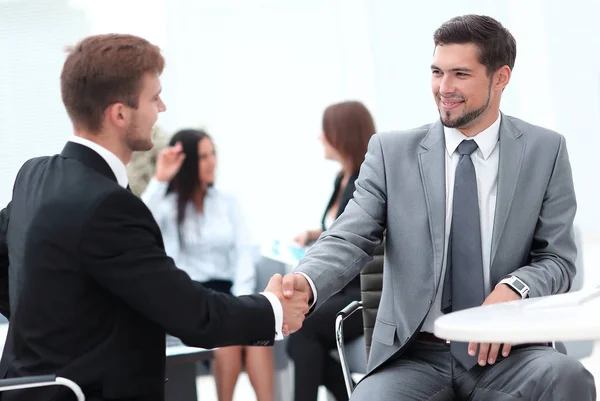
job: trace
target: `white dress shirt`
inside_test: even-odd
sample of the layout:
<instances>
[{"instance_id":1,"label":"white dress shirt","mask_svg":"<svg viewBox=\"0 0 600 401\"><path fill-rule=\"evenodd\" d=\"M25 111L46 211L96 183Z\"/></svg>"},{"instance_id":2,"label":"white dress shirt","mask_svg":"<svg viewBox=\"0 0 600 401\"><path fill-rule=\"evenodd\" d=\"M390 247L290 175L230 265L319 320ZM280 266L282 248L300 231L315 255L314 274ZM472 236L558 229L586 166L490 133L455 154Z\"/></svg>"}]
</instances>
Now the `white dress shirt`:
<instances>
[{"instance_id":1,"label":"white dress shirt","mask_svg":"<svg viewBox=\"0 0 600 401\"><path fill-rule=\"evenodd\" d=\"M93 150L97 153L104 159L111 169L116 178L119 185L125 188L128 186L128 178L126 168L120 159L114 154L105 148L92 141L76 136L72 136L69 141L83 145ZM260 293L268 299L273 309L275 320L275 339L279 340L283 339L282 327L283 325L283 313L282 306L278 298L274 294L266 292ZM235 291L244 291L249 281L254 279L254 275L251 279L243 279L240 281L242 284L240 289ZM241 277L247 275L247 273L242 273Z\"/></svg>"},{"instance_id":2,"label":"white dress shirt","mask_svg":"<svg viewBox=\"0 0 600 401\"><path fill-rule=\"evenodd\" d=\"M177 220L177 196L174 192L167 194L168 183L152 178L141 197L152 213L162 232L166 253L173 258L177 266L188 273L193 280L201 282L212 280L224 280L233 282L232 293L237 296L255 293L256 277L252 249L239 205L234 198L213 187L208 189L204 202L204 210L201 214L191 202L186 206L185 218L181 226L183 247L180 243Z\"/></svg>"},{"instance_id":3,"label":"white dress shirt","mask_svg":"<svg viewBox=\"0 0 600 401\"><path fill-rule=\"evenodd\" d=\"M72 136L69 140L71 142L77 143L87 147L93 150L101 156L110 167L117 180L118 184L124 188L127 188L128 184L128 178L126 168L122 161L113 153L105 148L94 142L84 138L76 136Z\"/></svg>"},{"instance_id":4,"label":"white dress shirt","mask_svg":"<svg viewBox=\"0 0 600 401\"><path fill-rule=\"evenodd\" d=\"M501 119L501 113L492 125L472 138L468 138L456 129L444 127L446 150L445 158L446 172L446 208L445 231L445 250L442 268L442 278L439 283L438 292L430 311L425 320L421 330L433 333L434 321L443 314L441 310L442 293L447 261L448 243L452 219L453 199L455 172L460 156L457 151L458 146L464 139L472 139L477 143L478 149L470 155L475 168L477 183L477 189L480 219L484 288L485 297L491 292L490 269L491 245L497 193L499 161L499 131Z\"/></svg>"}]
</instances>

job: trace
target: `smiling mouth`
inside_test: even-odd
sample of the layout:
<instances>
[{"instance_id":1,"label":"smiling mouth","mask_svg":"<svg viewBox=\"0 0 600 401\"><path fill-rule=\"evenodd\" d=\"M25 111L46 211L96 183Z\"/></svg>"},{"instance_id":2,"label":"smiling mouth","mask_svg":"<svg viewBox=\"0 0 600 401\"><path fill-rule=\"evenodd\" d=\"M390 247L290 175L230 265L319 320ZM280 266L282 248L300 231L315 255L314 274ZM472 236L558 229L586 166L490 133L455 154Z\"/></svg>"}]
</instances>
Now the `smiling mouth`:
<instances>
[{"instance_id":1,"label":"smiling mouth","mask_svg":"<svg viewBox=\"0 0 600 401\"><path fill-rule=\"evenodd\" d=\"M456 108L463 103L465 102L461 100L448 101L440 100L440 103L442 107L446 110L451 110Z\"/></svg>"}]
</instances>

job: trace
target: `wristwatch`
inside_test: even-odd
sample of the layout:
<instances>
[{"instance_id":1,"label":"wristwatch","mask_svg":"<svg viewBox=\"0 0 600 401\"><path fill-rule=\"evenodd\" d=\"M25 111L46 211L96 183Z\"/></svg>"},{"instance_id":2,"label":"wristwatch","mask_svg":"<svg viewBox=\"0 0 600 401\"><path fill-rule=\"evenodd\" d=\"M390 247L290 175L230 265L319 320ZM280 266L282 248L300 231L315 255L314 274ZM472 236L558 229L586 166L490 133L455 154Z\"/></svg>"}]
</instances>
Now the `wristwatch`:
<instances>
[{"instance_id":1,"label":"wristwatch","mask_svg":"<svg viewBox=\"0 0 600 401\"><path fill-rule=\"evenodd\" d=\"M520 295L522 299L527 298L530 289L521 279L515 276L507 276L501 280L498 285L502 284L506 284L508 286L519 295Z\"/></svg>"}]
</instances>

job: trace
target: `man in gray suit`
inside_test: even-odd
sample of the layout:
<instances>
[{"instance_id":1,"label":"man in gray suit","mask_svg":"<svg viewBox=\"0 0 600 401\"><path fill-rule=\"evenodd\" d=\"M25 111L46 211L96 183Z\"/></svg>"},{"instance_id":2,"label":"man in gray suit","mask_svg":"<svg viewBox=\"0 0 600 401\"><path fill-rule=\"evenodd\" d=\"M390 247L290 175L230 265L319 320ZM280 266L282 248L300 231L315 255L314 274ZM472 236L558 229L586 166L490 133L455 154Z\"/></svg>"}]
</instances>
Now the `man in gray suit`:
<instances>
[{"instance_id":1,"label":"man in gray suit","mask_svg":"<svg viewBox=\"0 0 600 401\"><path fill-rule=\"evenodd\" d=\"M596 400L593 376L576 360L561 354L545 343L512 347L508 344L449 343L433 335L433 321L444 313L475 306L568 292L575 274L576 249L571 232L577 206L564 136L499 112L502 92L509 82L516 57L516 41L498 21L486 16L468 15L450 19L435 32L432 70L432 89L441 120L409 131L377 134L371 140L356 186L354 198L329 231L325 232L300 263L295 272L284 279L284 293L308 292L315 309L347 284L369 262L376 246L386 237L383 291L375 328L366 378L356 387L352 400L578 400Z\"/></svg>"}]
</instances>

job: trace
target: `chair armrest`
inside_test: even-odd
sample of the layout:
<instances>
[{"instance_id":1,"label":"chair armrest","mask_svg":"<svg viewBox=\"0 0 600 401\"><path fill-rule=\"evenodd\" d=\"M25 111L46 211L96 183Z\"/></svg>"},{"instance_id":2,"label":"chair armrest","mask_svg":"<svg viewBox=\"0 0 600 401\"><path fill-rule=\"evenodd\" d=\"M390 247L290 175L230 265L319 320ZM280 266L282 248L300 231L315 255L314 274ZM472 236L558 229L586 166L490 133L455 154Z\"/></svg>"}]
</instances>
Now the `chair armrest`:
<instances>
[{"instance_id":1,"label":"chair armrest","mask_svg":"<svg viewBox=\"0 0 600 401\"><path fill-rule=\"evenodd\" d=\"M31 388L59 385L67 387L74 393L78 401L85 401L85 397L80 387L74 382L69 379L61 377L57 377L56 375L43 375L41 376L35 376L14 378L4 379L0 380L0 392L5 391L24 389Z\"/></svg>"},{"instance_id":2,"label":"chair armrest","mask_svg":"<svg viewBox=\"0 0 600 401\"><path fill-rule=\"evenodd\" d=\"M341 316L344 321L347 318L355 312L362 309L363 305L361 301L352 301L352 302L339 312L337 316Z\"/></svg>"},{"instance_id":3,"label":"chair armrest","mask_svg":"<svg viewBox=\"0 0 600 401\"><path fill-rule=\"evenodd\" d=\"M55 382L56 378L56 375L43 375L39 376L22 377L5 379L0 380L0 388L10 386L30 384L36 384L44 382Z\"/></svg>"},{"instance_id":4,"label":"chair armrest","mask_svg":"<svg viewBox=\"0 0 600 401\"><path fill-rule=\"evenodd\" d=\"M336 343L340 359L340 363L342 367L344 379L349 399L350 398L353 390L353 384L346 356L343 331L343 321L353 314L355 312L361 310L363 306L361 301L353 301L339 312L336 317L335 325Z\"/></svg>"}]
</instances>

